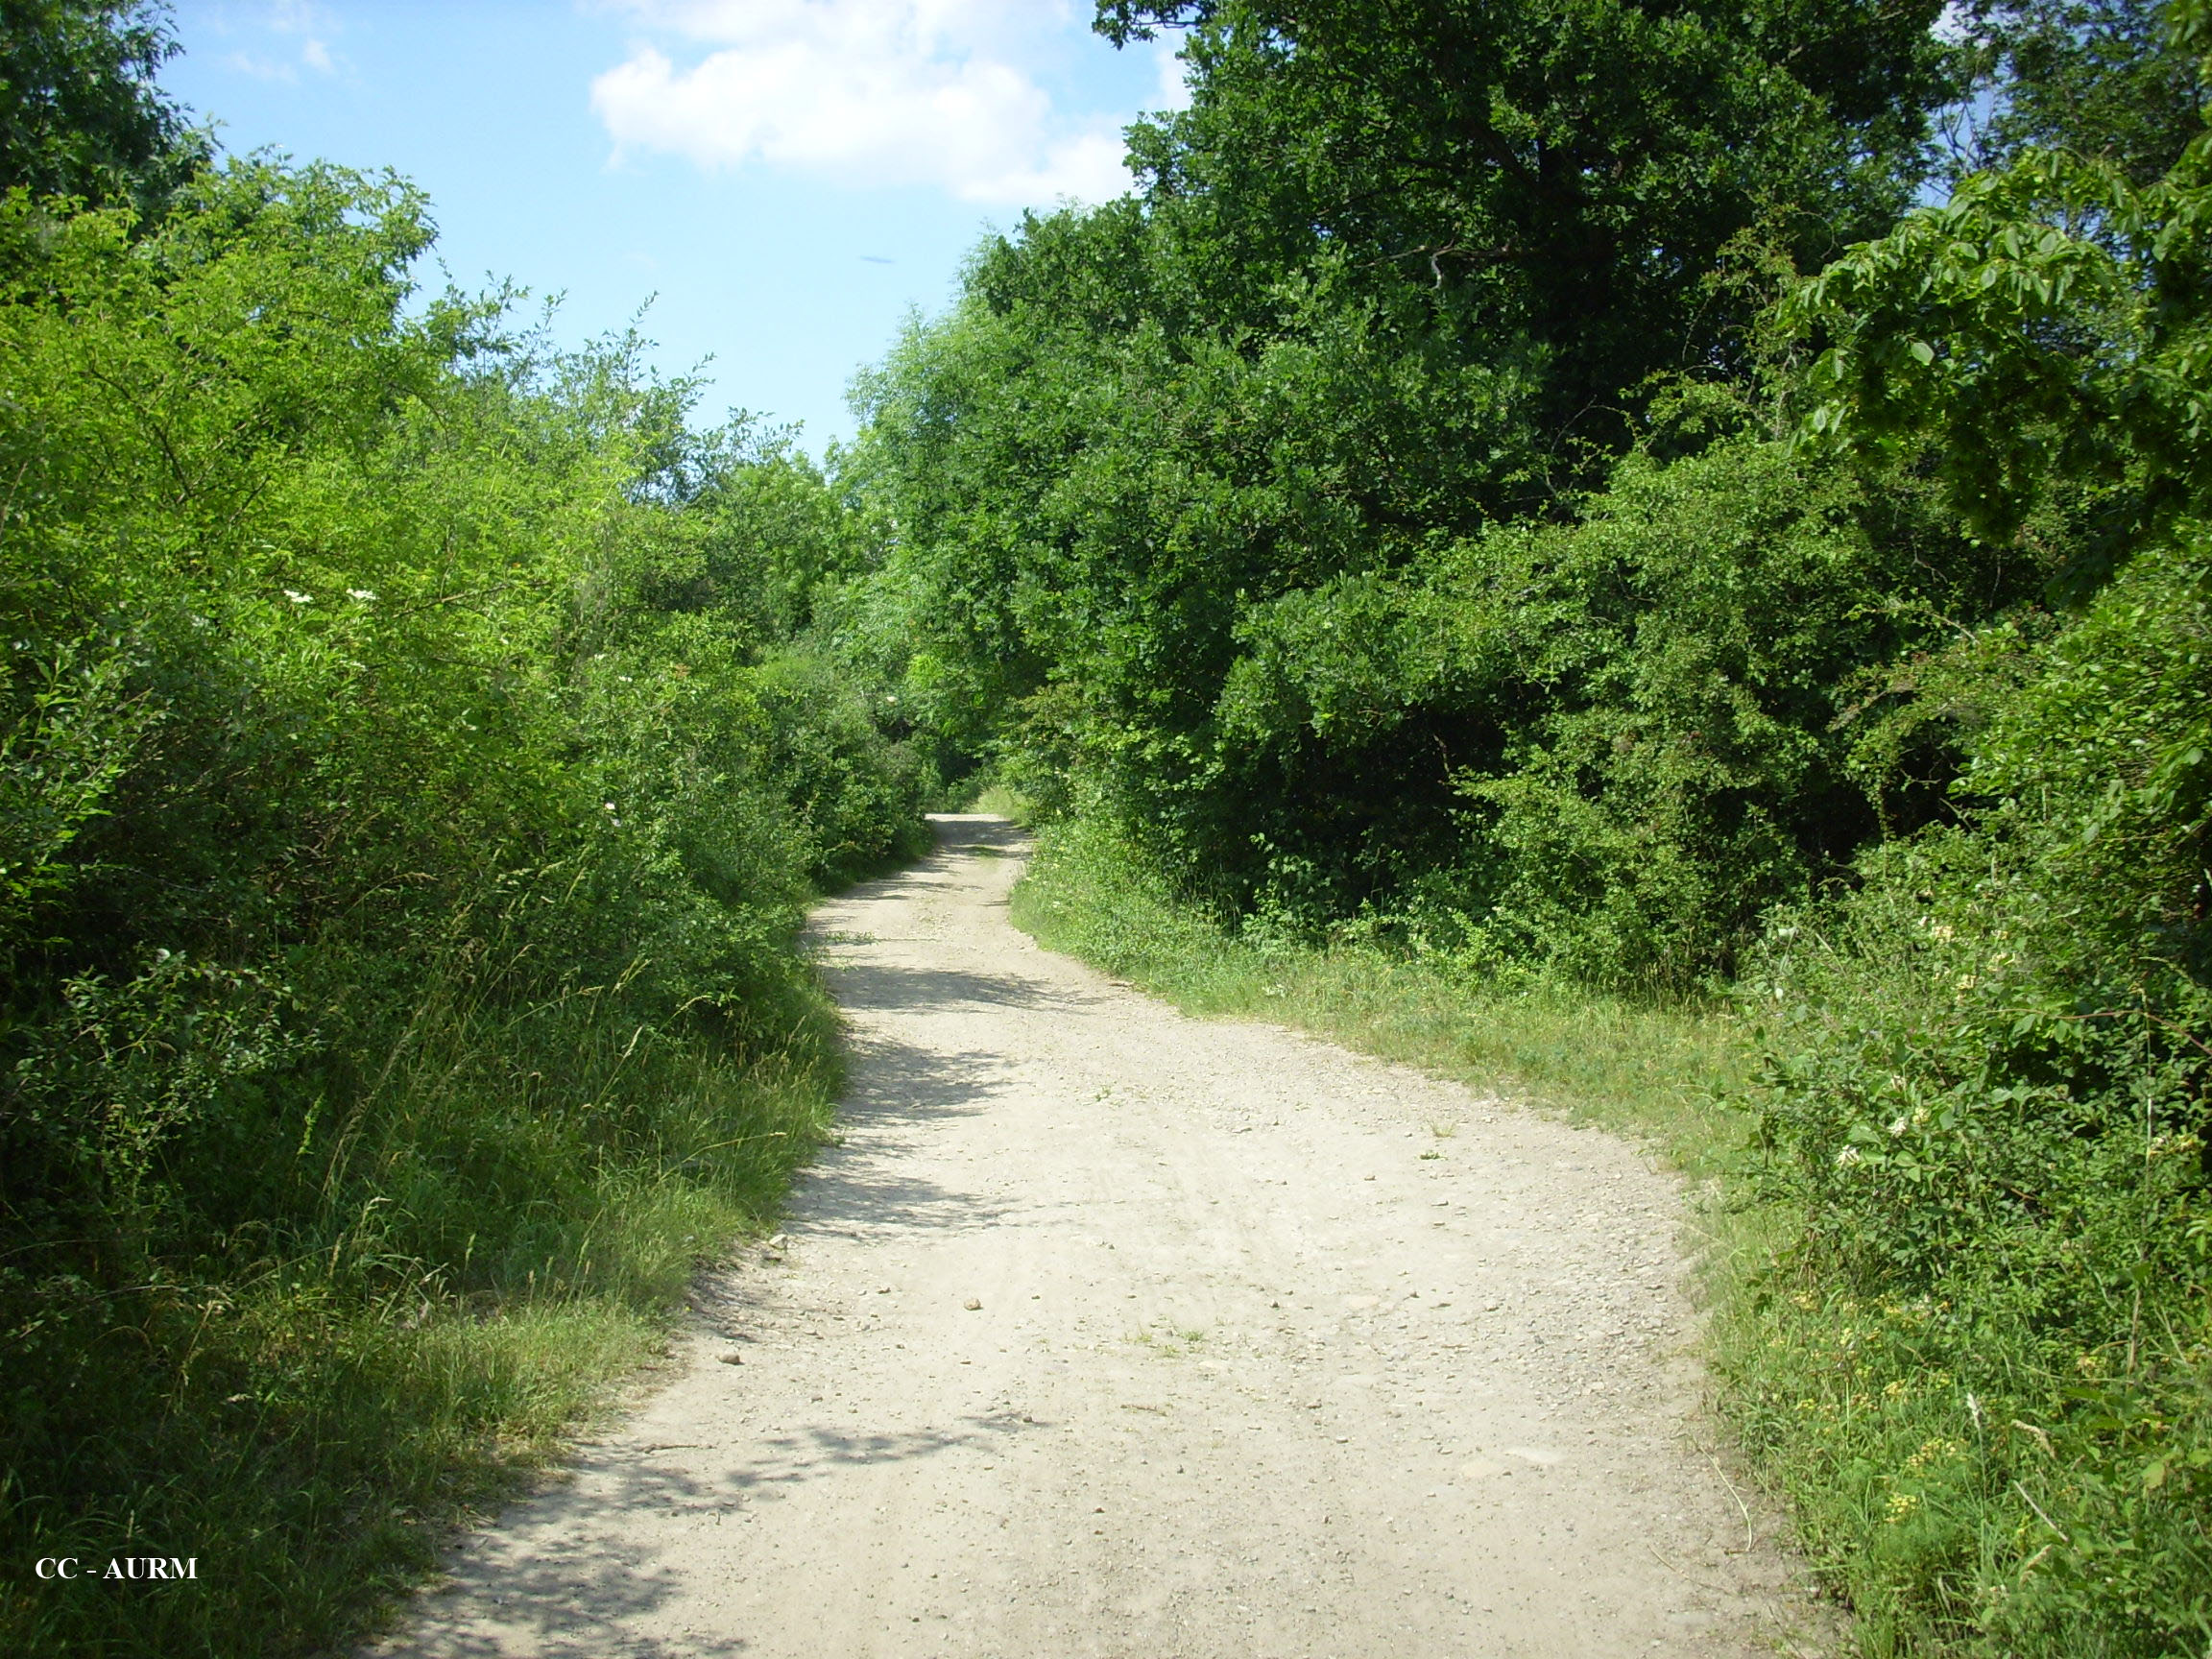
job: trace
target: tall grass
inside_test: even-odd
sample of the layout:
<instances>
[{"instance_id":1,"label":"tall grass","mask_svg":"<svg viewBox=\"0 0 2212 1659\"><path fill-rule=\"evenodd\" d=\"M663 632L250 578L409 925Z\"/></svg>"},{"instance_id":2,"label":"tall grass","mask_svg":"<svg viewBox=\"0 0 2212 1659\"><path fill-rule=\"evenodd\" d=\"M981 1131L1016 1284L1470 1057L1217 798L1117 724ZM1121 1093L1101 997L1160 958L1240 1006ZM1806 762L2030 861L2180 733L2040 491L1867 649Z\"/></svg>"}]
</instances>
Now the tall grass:
<instances>
[{"instance_id":1,"label":"tall grass","mask_svg":"<svg viewBox=\"0 0 2212 1659\"><path fill-rule=\"evenodd\" d=\"M342 1119L301 1137L290 1162L318 1195L307 1221L280 1238L249 1220L187 1266L167 1262L120 1295L41 1285L38 1329L12 1331L8 1462L0 1537L11 1570L0 1610L0 1651L27 1655L286 1654L326 1649L372 1623L430 1565L449 1527L494 1504L661 1349L692 1275L774 1216L793 1167L820 1141L838 1082L831 1009L813 990L783 1050L745 1059L733 1046L640 1025L613 991L562 997L516 1014L448 984L389 1039L387 1070ZM26 1571L39 1558L73 1556L95 1569L127 1553L197 1558L190 1582L54 1584Z\"/></svg>"}]
</instances>

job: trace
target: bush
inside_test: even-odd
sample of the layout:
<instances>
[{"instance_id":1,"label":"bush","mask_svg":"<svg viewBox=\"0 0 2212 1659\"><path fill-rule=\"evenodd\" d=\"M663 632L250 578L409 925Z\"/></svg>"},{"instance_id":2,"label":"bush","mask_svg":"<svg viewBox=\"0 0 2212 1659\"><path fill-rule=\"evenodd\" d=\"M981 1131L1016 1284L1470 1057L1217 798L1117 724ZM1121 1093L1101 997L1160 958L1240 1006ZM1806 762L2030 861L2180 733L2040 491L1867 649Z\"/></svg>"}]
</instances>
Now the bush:
<instances>
[{"instance_id":1,"label":"bush","mask_svg":"<svg viewBox=\"0 0 2212 1659\"><path fill-rule=\"evenodd\" d=\"M933 781L873 716L878 700L805 657L805 595L843 554L809 531L843 521L822 480L771 442L686 432L687 388L642 378L630 340L565 356L507 330L500 302L414 296L408 272L429 244L420 198L397 180L251 162L202 177L158 225L12 196L0 210L0 463L12 482L0 550L0 1642L15 1652L298 1651L337 1642L428 1555L441 1518L493 1492L648 1347L693 1268L775 1212L786 1173L821 1133L838 1070L830 1010L793 939L811 892L917 844ZM133 1549L203 1558L198 1580L138 1596L84 1595L28 1575L38 1556Z\"/></svg>"},{"instance_id":2,"label":"bush","mask_svg":"<svg viewBox=\"0 0 2212 1659\"><path fill-rule=\"evenodd\" d=\"M2195 1649L2212 1636L2212 1113L2205 1104L2212 1002L2202 986L2208 610L2208 544L2195 534L2137 559L2043 656L2043 674L1994 711L1966 778L1988 803L1970 828L1941 829L1866 858L1863 891L1787 928L1744 996L1768 1013L1764 1115L1770 1190L1803 1217L1794 1252L1779 1266L1741 1391L1749 1433L1780 1463L1812 1527L1875 1627L1986 1652L2152 1654Z\"/></svg>"}]
</instances>

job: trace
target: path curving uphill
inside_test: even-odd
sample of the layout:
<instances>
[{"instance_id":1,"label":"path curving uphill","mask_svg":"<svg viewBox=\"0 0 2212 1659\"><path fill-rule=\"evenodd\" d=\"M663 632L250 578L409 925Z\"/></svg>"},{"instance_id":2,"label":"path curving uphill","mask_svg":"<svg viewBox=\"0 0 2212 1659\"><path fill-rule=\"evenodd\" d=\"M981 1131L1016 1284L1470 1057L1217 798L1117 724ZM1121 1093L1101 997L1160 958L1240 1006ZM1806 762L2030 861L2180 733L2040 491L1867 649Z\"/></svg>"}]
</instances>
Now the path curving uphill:
<instances>
[{"instance_id":1,"label":"path curving uphill","mask_svg":"<svg viewBox=\"0 0 2212 1659\"><path fill-rule=\"evenodd\" d=\"M671 1384L580 1455L574 1477L528 1501L460 1551L448 1587L421 1598L388 1654L833 1658L947 1654L1006 1659L1442 1659L1446 1656L1728 1655L1815 1651L1793 1570L1701 1448L1691 1310L1679 1290L1679 1189L1628 1144L1265 1024L1196 1022L1031 943L1005 914L1024 842L1003 819L944 816L931 858L821 907L816 924L825 969L852 1021L854 1062L842 1135L795 1193L787 1238L706 1285Z\"/></svg>"}]
</instances>

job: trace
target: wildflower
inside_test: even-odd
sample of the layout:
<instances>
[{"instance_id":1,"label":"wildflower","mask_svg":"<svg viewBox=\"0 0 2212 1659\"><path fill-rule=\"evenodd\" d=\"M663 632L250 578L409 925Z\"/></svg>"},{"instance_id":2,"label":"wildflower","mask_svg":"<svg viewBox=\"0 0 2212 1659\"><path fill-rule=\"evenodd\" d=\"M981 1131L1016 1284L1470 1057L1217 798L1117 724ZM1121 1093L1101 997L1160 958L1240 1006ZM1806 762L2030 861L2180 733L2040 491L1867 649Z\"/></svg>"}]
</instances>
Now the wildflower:
<instances>
[{"instance_id":1,"label":"wildflower","mask_svg":"<svg viewBox=\"0 0 2212 1659\"><path fill-rule=\"evenodd\" d=\"M285 597L292 603L298 606L305 606L313 603L312 595L286 588L283 591Z\"/></svg>"},{"instance_id":2,"label":"wildflower","mask_svg":"<svg viewBox=\"0 0 2212 1659\"><path fill-rule=\"evenodd\" d=\"M368 603L375 601L378 596L374 590L364 589L349 589L348 592L350 597L359 602Z\"/></svg>"},{"instance_id":3,"label":"wildflower","mask_svg":"<svg viewBox=\"0 0 2212 1659\"><path fill-rule=\"evenodd\" d=\"M1964 1450L1963 1445L1957 1441L1938 1436L1928 1439L1905 1461L1908 1468L1916 1471L1923 1469L1931 1463L1959 1456Z\"/></svg>"},{"instance_id":4,"label":"wildflower","mask_svg":"<svg viewBox=\"0 0 2212 1659\"><path fill-rule=\"evenodd\" d=\"M1856 1146L1846 1145L1836 1154L1835 1164L1838 1168L1847 1168L1863 1163L1863 1156Z\"/></svg>"},{"instance_id":5,"label":"wildflower","mask_svg":"<svg viewBox=\"0 0 2212 1659\"><path fill-rule=\"evenodd\" d=\"M1887 1507L1887 1517L1889 1524L1896 1525L1911 1517L1920 1507L1920 1499L1917 1494L1898 1493L1892 1495Z\"/></svg>"},{"instance_id":6,"label":"wildflower","mask_svg":"<svg viewBox=\"0 0 2212 1659\"><path fill-rule=\"evenodd\" d=\"M1901 1115L1889 1126L1889 1133L1893 1138L1902 1136L1909 1126L1909 1118Z\"/></svg>"}]
</instances>

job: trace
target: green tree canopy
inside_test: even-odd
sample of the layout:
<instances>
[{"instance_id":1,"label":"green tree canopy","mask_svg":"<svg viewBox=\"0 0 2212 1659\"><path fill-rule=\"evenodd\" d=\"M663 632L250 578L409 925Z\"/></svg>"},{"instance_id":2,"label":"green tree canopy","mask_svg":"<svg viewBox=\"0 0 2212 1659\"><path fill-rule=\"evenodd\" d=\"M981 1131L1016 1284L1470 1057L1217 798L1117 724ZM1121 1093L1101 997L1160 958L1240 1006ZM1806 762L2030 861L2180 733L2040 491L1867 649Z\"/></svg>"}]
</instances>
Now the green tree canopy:
<instances>
[{"instance_id":1,"label":"green tree canopy","mask_svg":"<svg viewBox=\"0 0 2212 1659\"><path fill-rule=\"evenodd\" d=\"M1805 266L1888 224L1921 176L1931 110L1956 91L1955 60L1931 33L1938 1L1653 6L1615 0L1424 0L1380 8L1333 0L1104 0L1097 27L1117 42L1168 24L1189 28L1192 107L1134 127L1130 150L1153 210L1173 225L1208 315L1263 324L1273 284L1339 250L1355 290L1431 325L1457 350L1538 368L1542 426L1554 440L1619 446L1622 404L1649 373L1740 365L1742 312L1707 281L1722 248L1751 226Z\"/></svg>"},{"instance_id":2,"label":"green tree canopy","mask_svg":"<svg viewBox=\"0 0 2212 1659\"><path fill-rule=\"evenodd\" d=\"M165 7L155 0L7 0L0 7L0 188L22 187L38 196L73 196L96 203L129 201L144 211L158 205L181 179L205 162L210 150L204 136L189 126L182 108L156 84L156 71L178 51Z\"/></svg>"}]
</instances>

